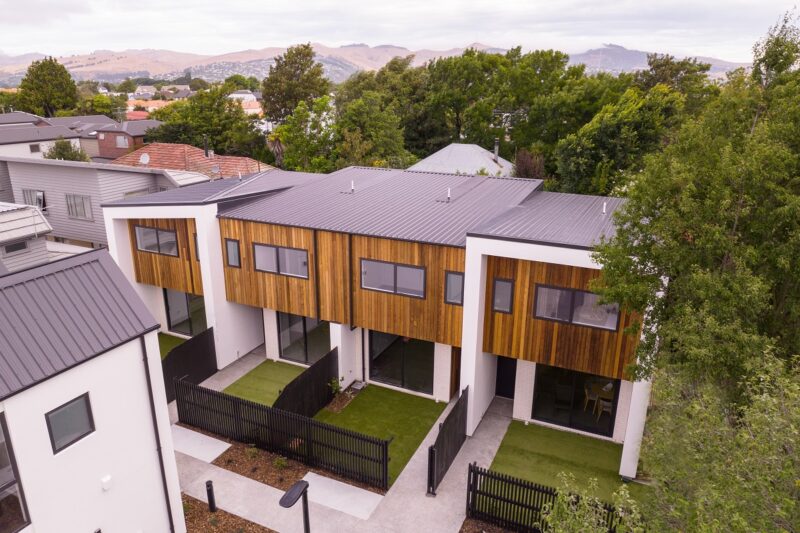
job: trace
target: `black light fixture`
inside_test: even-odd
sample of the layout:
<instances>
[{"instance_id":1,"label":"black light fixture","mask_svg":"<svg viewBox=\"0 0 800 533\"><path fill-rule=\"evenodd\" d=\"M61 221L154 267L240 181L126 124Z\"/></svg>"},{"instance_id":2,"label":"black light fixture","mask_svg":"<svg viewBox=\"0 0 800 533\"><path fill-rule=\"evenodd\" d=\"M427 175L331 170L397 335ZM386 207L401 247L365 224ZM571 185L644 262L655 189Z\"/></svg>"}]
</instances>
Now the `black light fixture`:
<instances>
[{"instance_id":1,"label":"black light fixture","mask_svg":"<svg viewBox=\"0 0 800 533\"><path fill-rule=\"evenodd\" d=\"M280 499L279 504L284 508L292 508L302 496L304 531L306 533L310 533L308 502L307 492L309 485L308 481L300 480L291 486Z\"/></svg>"}]
</instances>

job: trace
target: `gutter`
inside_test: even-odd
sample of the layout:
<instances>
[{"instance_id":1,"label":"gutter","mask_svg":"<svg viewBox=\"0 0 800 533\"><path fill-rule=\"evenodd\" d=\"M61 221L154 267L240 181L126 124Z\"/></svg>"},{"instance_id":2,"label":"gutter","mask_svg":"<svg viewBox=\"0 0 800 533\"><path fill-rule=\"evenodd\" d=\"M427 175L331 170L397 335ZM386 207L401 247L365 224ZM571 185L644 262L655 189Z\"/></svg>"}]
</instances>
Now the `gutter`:
<instances>
[{"instance_id":1,"label":"gutter","mask_svg":"<svg viewBox=\"0 0 800 533\"><path fill-rule=\"evenodd\" d=\"M147 350L144 338L144 334L140 337L140 343L142 348L144 365L146 377L152 422L156 440L156 449L158 456L161 476L170 527L170 532L175 533L175 527L172 508L170 501L168 486L167 482L159 429L158 428L155 403L153 396L153 390L150 372L150 367L147 355Z\"/></svg>"}]
</instances>

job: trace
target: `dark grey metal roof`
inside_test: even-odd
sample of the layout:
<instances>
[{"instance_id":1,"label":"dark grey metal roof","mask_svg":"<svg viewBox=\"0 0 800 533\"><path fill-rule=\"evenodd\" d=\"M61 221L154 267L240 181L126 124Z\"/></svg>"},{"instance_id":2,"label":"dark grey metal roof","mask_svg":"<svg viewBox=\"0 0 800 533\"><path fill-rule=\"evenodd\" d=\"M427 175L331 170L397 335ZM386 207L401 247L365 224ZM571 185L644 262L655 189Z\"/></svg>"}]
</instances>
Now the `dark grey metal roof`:
<instances>
[{"instance_id":1,"label":"dark grey metal roof","mask_svg":"<svg viewBox=\"0 0 800 533\"><path fill-rule=\"evenodd\" d=\"M539 191L521 205L510 209L489 221L470 230L469 235L545 244L573 248L590 249L600 242L602 237L613 238L616 230L612 214L624 204L625 200L620 198L595 196Z\"/></svg>"},{"instance_id":2,"label":"dark grey metal roof","mask_svg":"<svg viewBox=\"0 0 800 533\"><path fill-rule=\"evenodd\" d=\"M50 124L54 126L64 126L73 129L78 129L85 125L97 125L98 129L102 125L112 125L119 124L115 120L104 115L87 115L83 116L55 117L44 119Z\"/></svg>"},{"instance_id":3,"label":"dark grey metal roof","mask_svg":"<svg viewBox=\"0 0 800 533\"><path fill-rule=\"evenodd\" d=\"M123 132L135 137L145 135L146 131L152 128L156 128L163 124L161 121L152 119L147 119L145 120L141 120L125 121L119 124L111 124L101 128L97 131L108 132L116 131Z\"/></svg>"},{"instance_id":4,"label":"dark grey metal roof","mask_svg":"<svg viewBox=\"0 0 800 533\"><path fill-rule=\"evenodd\" d=\"M157 323L106 250L96 250L0 277L0 358L0 400L33 386L158 327Z\"/></svg>"},{"instance_id":5,"label":"dark grey metal roof","mask_svg":"<svg viewBox=\"0 0 800 533\"><path fill-rule=\"evenodd\" d=\"M377 168L349 167L328 175L325 179L292 188L283 192L219 210L223 217L397 239L457 246L465 246L467 231L486 222L522 202L543 184L540 180L475 176ZM448 188L452 199L447 203Z\"/></svg>"},{"instance_id":6,"label":"dark grey metal roof","mask_svg":"<svg viewBox=\"0 0 800 533\"><path fill-rule=\"evenodd\" d=\"M222 179L141 196L127 198L103 205L105 207L176 205L198 205L229 201L266 194L280 190L314 181L325 179L328 175L320 174L284 171L278 169L272 169L244 177L240 180L235 178Z\"/></svg>"},{"instance_id":7,"label":"dark grey metal roof","mask_svg":"<svg viewBox=\"0 0 800 533\"><path fill-rule=\"evenodd\" d=\"M26 112L14 111L15 112L0 113L0 124L24 124L22 123L34 124L43 120L41 117Z\"/></svg>"},{"instance_id":8,"label":"dark grey metal roof","mask_svg":"<svg viewBox=\"0 0 800 533\"><path fill-rule=\"evenodd\" d=\"M0 144L11 144L27 142L34 142L52 140L60 138L68 139L80 137L77 133L64 126L49 126L35 127L37 126L23 127L9 126L0 128Z\"/></svg>"}]
</instances>

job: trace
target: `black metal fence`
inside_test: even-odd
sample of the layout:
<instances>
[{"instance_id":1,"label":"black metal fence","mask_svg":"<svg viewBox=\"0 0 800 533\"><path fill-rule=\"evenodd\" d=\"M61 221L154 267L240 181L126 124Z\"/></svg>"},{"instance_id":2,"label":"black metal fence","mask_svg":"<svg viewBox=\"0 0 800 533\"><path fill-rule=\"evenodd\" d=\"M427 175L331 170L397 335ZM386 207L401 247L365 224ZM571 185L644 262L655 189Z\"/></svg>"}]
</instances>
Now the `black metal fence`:
<instances>
[{"instance_id":1,"label":"black metal fence","mask_svg":"<svg viewBox=\"0 0 800 533\"><path fill-rule=\"evenodd\" d=\"M467 492L467 516L513 531L539 533L544 507L554 505L557 493L556 489L481 468L474 463L469 464ZM606 504L603 508L606 523L609 532L614 533L617 522L617 517L612 505Z\"/></svg>"},{"instance_id":2,"label":"black metal fence","mask_svg":"<svg viewBox=\"0 0 800 533\"><path fill-rule=\"evenodd\" d=\"M280 409L305 416L312 417L332 400L334 396L331 381L338 382L339 375L338 370L338 348L335 347L323 357L306 369L285 387L273 404L273 408Z\"/></svg>"},{"instance_id":3,"label":"black metal fence","mask_svg":"<svg viewBox=\"0 0 800 533\"><path fill-rule=\"evenodd\" d=\"M259 404L182 381L175 380L175 385L178 416L180 422L245 443L280 454L312 466L323 468L339 475L384 489L388 489L388 441L320 422L304 416Z\"/></svg>"},{"instance_id":4,"label":"black metal fence","mask_svg":"<svg viewBox=\"0 0 800 533\"><path fill-rule=\"evenodd\" d=\"M162 361L162 368L166 390L167 402L175 400L175 392L172 384L175 379L182 380L197 384L205 380L217 371L216 357L213 327L208 329L189 339L172 349Z\"/></svg>"},{"instance_id":5,"label":"black metal fence","mask_svg":"<svg viewBox=\"0 0 800 533\"><path fill-rule=\"evenodd\" d=\"M436 495L436 489L441 482L466 439L467 411L469 391L467 386L462 392L453 408L439 427L439 431L435 443L428 448L428 471L427 494Z\"/></svg>"}]
</instances>

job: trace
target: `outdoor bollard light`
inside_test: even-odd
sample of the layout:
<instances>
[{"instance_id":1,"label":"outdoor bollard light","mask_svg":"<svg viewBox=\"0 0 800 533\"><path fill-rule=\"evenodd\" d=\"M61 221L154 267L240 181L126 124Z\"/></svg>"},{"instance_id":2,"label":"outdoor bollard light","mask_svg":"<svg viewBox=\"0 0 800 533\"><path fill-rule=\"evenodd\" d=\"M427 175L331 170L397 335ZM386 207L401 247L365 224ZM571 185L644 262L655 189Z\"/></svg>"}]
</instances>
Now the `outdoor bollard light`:
<instances>
[{"instance_id":1,"label":"outdoor bollard light","mask_svg":"<svg viewBox=\"0 0 800 533\"><path fill-rule=\"evenodd\" d=\"M308 507L307 490L310 484L306 481L300 480L290 487L281 498L279 504L280 502L281 507L290 508L295 505L298 499L302 496L304 528L304 533L310 533L309 514Z\"/></svg>"},{"instance_id":2,"label":"outdoor bollard light","mask_svg":"<svg viewBox=\"0 0 800 533\"><path fill-rule=\"evenodd\" d=\"M216 506L213 483L210 479L206 483L207 496L209 511L213 513L217 511L217 506Z\"/></svg>"}]
</instances>

